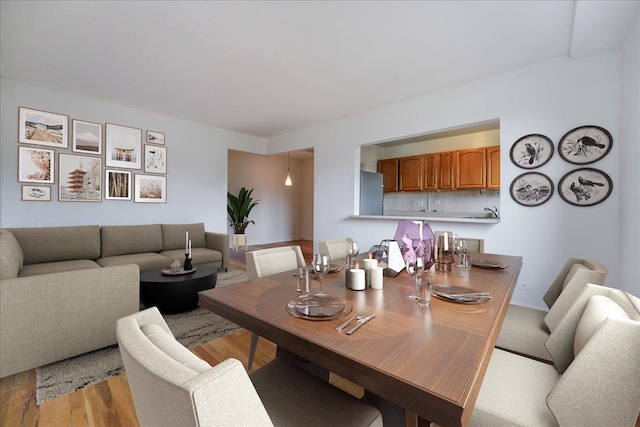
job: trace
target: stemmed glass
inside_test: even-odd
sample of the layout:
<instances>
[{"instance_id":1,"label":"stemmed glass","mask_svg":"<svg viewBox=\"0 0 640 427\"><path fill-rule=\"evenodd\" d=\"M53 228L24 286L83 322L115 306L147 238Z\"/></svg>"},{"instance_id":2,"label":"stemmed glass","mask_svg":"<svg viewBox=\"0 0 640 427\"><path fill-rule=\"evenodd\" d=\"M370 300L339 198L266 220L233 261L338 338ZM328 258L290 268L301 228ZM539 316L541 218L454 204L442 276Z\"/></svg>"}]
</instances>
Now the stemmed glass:
<instances>
[{"instance_id":1,"label":"stemmed glass","mask_svg":"<svg viewBox=\"0 0 640 427\"><path fill-rule=\"evenodd\" d=\"M416 256L415 254L411 254L405 257L405 264L406 270L409 275L414 278L414 293L408 296L407 295L407 299L416 299L415 294L418 289L420 281L425 271L425 264L423 256Z\"/></svg>"},{"instance_id":2,"label":"stemmed glass","mask_svg":"<svg viewBox=\"0 0 640 427\"><path fill-rule=\"evenodd\" d=\"M357 256L359 253L359 247L357 242L349 240L347 243L346 251L347 255L347 264L349 267L353 265Z\"/></svg>"},{"instance_id":3,"label":"stemmed glass","mask_svg":"<svg viewBox=\"0 0 640 427\"><path fill-rule=\"evenodd\" d=\"M312 262L312 266L319 279L319 287L320 289L316 296L326 296L322 289L322 280L324 276L329 270L329 256L322 254L314 254Z\"/></svg>"}]
</instances>

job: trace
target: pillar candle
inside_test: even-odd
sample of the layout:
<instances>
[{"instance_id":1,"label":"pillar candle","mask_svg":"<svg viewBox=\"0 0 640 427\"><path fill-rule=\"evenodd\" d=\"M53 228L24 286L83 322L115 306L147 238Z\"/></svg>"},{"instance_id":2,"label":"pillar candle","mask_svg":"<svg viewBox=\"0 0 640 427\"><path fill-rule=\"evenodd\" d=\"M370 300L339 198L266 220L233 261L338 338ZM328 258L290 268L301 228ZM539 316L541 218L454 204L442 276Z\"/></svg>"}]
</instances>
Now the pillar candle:
<instances>
[{"instance_id":1,"label":"pillar candle","mask_svg":"<svg viewBox=\"0 0 640 427\"><path fill-rule=\"evenodd\" d=\"M378 265L378 261L375 259L364 259L363 262L363 268L365 272L365 281L368 287L369 285L370 287L370 272L371 268L379 266Z\"/></svg>"},{"instance_id":2,"label":"pillar candle","mask_svg":"<svg viewBox=\"0 0 640 427\"><path fill-rule=\"evenodd\" d=\"M372 289L382 289L383 287L383 270L380 266L375 266L370 269L370 285Z\"/></svg>"},{"instance_id":3,"label":"pillar candle","mask_svg":"<svg viewBox=\"0 0 640 427\"><path fill-rule=\"evenodd\" d=\"M365 290L365 271L361 269L350 269L350 285L352 290Z\"/></svg>"}]
</instances>

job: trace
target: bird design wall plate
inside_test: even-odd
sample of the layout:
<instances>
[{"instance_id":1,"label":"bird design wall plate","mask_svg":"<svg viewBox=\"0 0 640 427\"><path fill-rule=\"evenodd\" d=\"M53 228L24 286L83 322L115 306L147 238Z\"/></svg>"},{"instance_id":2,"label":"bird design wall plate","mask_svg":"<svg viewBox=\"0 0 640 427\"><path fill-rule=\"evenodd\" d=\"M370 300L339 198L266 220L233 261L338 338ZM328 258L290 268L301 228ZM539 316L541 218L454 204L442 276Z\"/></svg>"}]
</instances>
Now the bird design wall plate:
<instances>
[{"instance_id":1,"label":"bird design wall plate","mask_svg":"<svg viewBox=\"0 0 640 427\"><path fill-rule=\"evenodd\" d=\"M577 206L592 206L601 203L609 197L613 188L613 184L611 178L604 172L600 170L591 168L580 168L572 171L566 174L560 181L558 185L558 191L562 199L568 203Z\"/></svg>"},{"instance_id":2,"label":"bird design wall plate","mask_svg":"<svg viewBox=\"0 0 640 427\"><path fill-rule=\"evenodd\" d=\"M511 185L510 190L511 196L516 203L525 206L530 207L542 205L550 199L554 191L554 187L553 183L549 177L541 173L535 172L527 172L515 178Z\"/></svg>"},{"instance_id":3,"label":"bird design wall plate","mask_svg":"<svg viewBox=\"0 0 640 427\"><path fill-rule=\"evenodd\" d=\"M534 169L540 167L548 162L551 158L554 152L554 143L547 137L540 134L530 134L519 139L511 146L510 157L513 163L520 168L529 169Z\"/></svg>"},{"instance_id":4,"label":"bird design wall plate","mask_svg":"<svg viewBox=\"0 0 640 427\"><path fill-rule=\"evenodd\" d=\"M566 161L573 164L588 164L596 162L606 156L612 148L613 142L611 134L604 128L597 126L581 126L570 131L563 136L559 143L558 148L559 155Z\"/></svg>"}]
</instances>

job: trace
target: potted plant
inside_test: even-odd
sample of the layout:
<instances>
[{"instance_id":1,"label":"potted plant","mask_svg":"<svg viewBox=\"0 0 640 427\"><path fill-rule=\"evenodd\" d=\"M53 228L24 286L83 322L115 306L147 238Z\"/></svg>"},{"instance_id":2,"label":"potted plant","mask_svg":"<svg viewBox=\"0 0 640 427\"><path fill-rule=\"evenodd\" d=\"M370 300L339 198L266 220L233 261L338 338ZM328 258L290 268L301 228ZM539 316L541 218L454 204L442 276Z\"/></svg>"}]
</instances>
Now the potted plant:
<instances>
[{"instance_id":1,"label":"potted plant","mask_svg":"<svg viewBox=\"0 0 640 427\"><path fill-rule=\"evenodd\" d=\"M234 231L233 244L235 251L240 246L244 246L245 250L247 249L247 239L245 231L247 226L250 224L256 224L253 220L248 219L250 213L254 207L258 204L258 200L254 201L251 196L253 189L248 190L244 187L241 187L237 196L228 192L228 201L227 206L228 218Z\"/></svg>"}]
</instances>

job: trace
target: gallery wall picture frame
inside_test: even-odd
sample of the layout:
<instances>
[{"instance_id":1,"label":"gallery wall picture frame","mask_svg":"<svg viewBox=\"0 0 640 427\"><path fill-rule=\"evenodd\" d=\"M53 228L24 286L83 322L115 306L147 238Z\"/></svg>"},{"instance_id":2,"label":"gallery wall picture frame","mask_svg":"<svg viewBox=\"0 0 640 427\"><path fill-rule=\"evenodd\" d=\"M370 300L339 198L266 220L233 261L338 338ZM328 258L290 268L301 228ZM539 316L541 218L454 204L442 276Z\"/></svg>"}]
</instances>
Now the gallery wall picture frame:
<instances>
[{"instance_id":1,"label":"gallery wall picture frame","mask_svg":"<svg viewBox=\"0 0 640 427\"><path fill-rule=\"evenodd\" d=\"M142 151L142 129L109 123L105 124L105 154L107 167L113 167L131 169L141 169Z\"/></svg>"},{"instance_id":2,"label":"gallery wall picture frame","mask_svg":"<svg viewBox=\"0 0 640 427\"><path fill-rule=\"evenodd\" d=\"M21 201L51 201L51 186L29 185L21 185Z\"/></svg>"},{"instance_id":3,"label":"gallery wall picture frame","mask_svg":"<svg viewBox=\"0 0 640 427\"><path fill-rule=\"evenodd\" d=\"M132 195L131 190L132 186L131 179L132 173L128 171L105 169L105 200L132 200Z\"/></svg>"},{"instance_id":4,"label":"gallery wall picture frame","mask_svg":"<svg viewBox=\"0 0 640 427\"><path fill-rule=\"evenodd\" d=\"M165 133L155 131L147 130L146 135L146 143L165 145Z\"/></svg>"},{"instance_id":5,"label":"gallery wall picture frame","mask_svg":"<svg viewBox=\"0 0 640 427\"><path fill-rule=\"evenodd\" d=\"M166 190L167 192L166 177L164 176L148 175L136 174L135 179L134 202L141 203L166 203L167 199Z\"/></svg>"},{"instance_id":6,"label":"gallery wall picture frame","mask_svg":"<svg viewBox=\"0 0 640 427\"><path fill-rule=\"evenodd\" d=\"M577 206L593 206L603 202L611 195L613 188L613 183L609 175L601 170L592 168L580 168L569 172L562 177L558 184L558 191L562 199L569 204Z\"/></svg>"},{"instance_id":7,"label":"gallery wall picture frame","mask_svg":"<svg viewBox=\"0 0 640 427\"><path fill-rule=\"evenodd\" d=\"M55 154L54 150L32 147L18 146L18 181L21 182L47 184L53 184L55 180Z\"/></svg>"},{"instance_id":8,"label":"gallery wall picture frame","mask_svg":"<svg viewBox=\"0 0 640 427\"><path fill-rule=\"evenodd\" d=\"M541 134L529 134L518 139L511 147L510 154L511 161L518 167L526 169L535 169L541 167L550 160L554 153L554 145L550 138Z\"/></svg>"},{"instance_id":9,"label":"gallery wall picture frame","mask_svg":"<svg viewBox=\"0 0 640 427\"><path fill-rule=\"evenodd\" d=\"M590 125L575 128L566 133L561 139L558 144L558 153L564 160L571 164L584 165L593 163L605 157L610 151L613 145L613 139L608 130L598 126Z\"/></svg>"},{"instance_id":10,"label":"gallery wall picture frame","mask_svg":"<svg viewBox=\"0 0 640 427\"><path fill-rule=\"evenodd\" d=\"M102 155L103 135L103 124L73 119L72 122L72 151L87 154Z\"/></svg>"},{"instance_id":11,"label":"gallery wall picture frame","mask_svg":"<svg viewBox=\"0 0 640 427\"><path fill-rule=\"evenodd\" d=\"M155 145L145 144L144 147L144 172L146 173L167 174L167 148L165 147Z\"/></svg>"},{"instance_id":12,"label":"gallery wall picture frame","mask_svg":"<svg viewBox=\"0 0 640 427\"><path fill-rule=\"evenodd\" d=\"M64 201L87 202L102 202L102 158L69 154L59 154L58 165L59 176L58 183L58 201Z\"/></svg>"},{"instance_id":13,"label":"gallery wall picture frame","mask_svg":"<svg viewBox=\"0 0 640 427\"><path fill-rule=\"evenodd\" d=\"M61 148L68 148L68 127L69 117L66 115L23 107L19 107L19 121L19 143L33 144Z\"/></svg>"},{"instance_id":14,"label":"gallery wall picture frame","mask_svg":"<svg viewBox=\"0 0 640 427\"><path fill-rule=\"evenodd\" d=\"M514 179L510 187L510 193L513 200L520 205L530 207L539 206L545 203L552 197L554 190L554 185L552 181L547 175L537 172L528 172L520 175Z\"/></svg>"}]
</instances>

